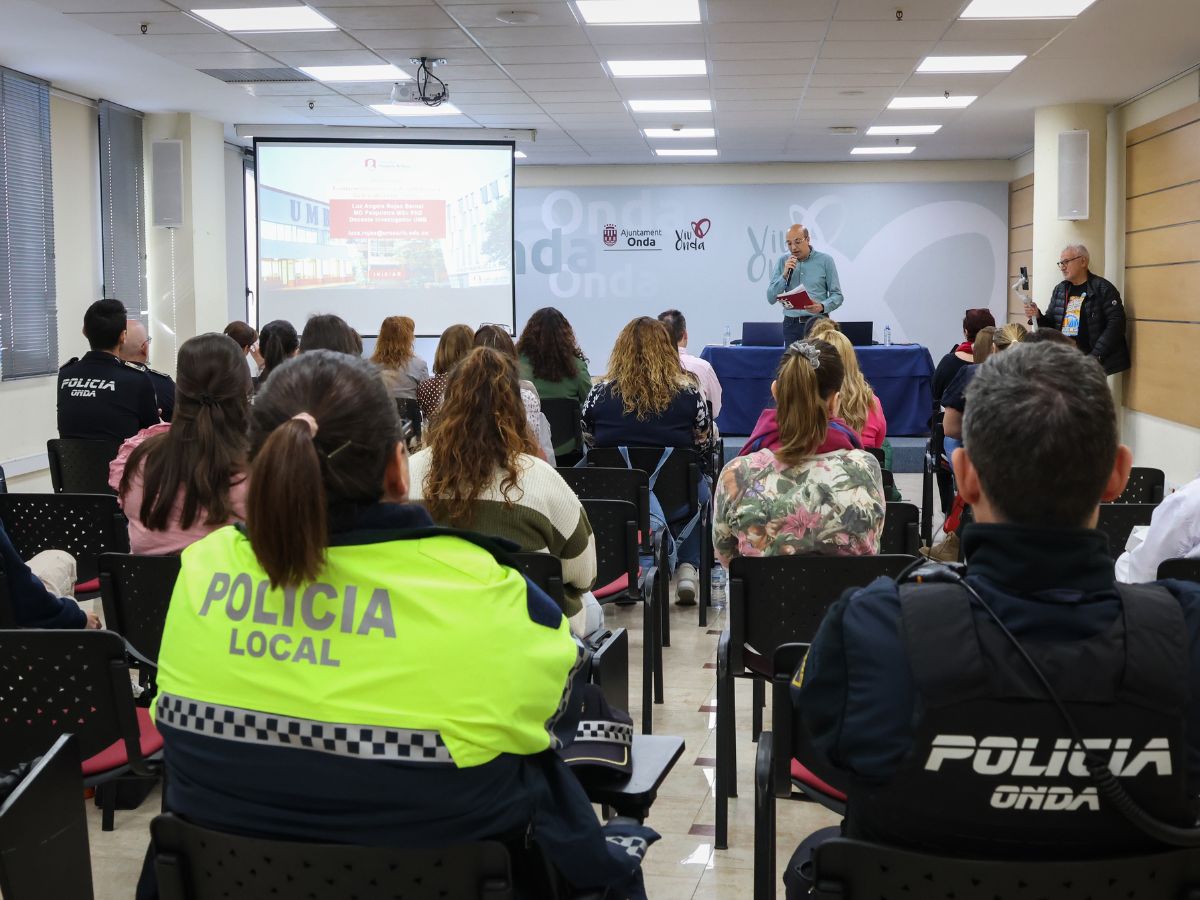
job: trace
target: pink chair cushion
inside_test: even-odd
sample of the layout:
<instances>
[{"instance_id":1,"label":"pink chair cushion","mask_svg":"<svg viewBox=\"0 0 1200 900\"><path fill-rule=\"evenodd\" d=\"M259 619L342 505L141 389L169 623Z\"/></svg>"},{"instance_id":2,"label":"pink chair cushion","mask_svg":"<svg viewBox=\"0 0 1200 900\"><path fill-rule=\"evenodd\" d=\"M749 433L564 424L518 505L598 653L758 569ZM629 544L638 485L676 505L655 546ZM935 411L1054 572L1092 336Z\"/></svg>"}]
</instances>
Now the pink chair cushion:
<instances>
[{"instance_id":1,"label":"pink chair cushion","mask_svg":"<svg viewBox=\"0 0 1200 900\"><path fill-rule=\"evenodd\" d=\"M124 740L118 740L102 751L83 761L82 766L82 773L85 777L100 774L127 765L128 759ZM139 729L141 754L147 758L162 749L163 740L152 721L149 708L137 707L136 712Z\"/></svg>"},{"instance_id":2,"label":"pink chair cushion","mask_svg":"<svg viewBox=\"0 0 1200 900\"><path fill-rule=\"evenodd\" d=\"M628 575L625 574L606 585L594 589L593 594L596 599L600 600L617 594L626 592L628 589ZM639 567L639 575L642 573Z\"/></svg>"},{"instance_id":3,"label":"pink chair cushion","mask_svg":"<svg viewBox=\"0 0 1200 900\"><path fill-rule=\"evenodd\" d=\"M847 798L844 793L829 785L815 775L794 757L791 761L790 774L792 779L809 788L844 802Z\"/></svg>"},{"instance_id":4,"label":"pink chair cushion","mask_svg":"<svg viewBox=\"0 0 1200 900\"><path fill-rule=\"evenodd\" d=\"M76 595L80 594L95 593L99 592L100 588L99 578L97 577L88 581L77 583L74 589Z\"/></svg>"}]
</instances>

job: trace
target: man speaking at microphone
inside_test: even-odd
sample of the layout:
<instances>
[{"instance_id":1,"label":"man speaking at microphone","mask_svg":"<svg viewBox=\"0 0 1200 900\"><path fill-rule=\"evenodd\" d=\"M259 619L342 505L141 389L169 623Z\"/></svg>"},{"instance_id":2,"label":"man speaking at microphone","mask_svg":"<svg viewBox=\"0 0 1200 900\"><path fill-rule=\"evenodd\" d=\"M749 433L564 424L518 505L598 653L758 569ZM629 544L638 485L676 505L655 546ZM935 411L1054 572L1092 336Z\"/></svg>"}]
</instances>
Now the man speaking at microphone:
<instances>
[{"instance_id":1,"label":"man speaking at microphone","mask_svg":"<svg viewBox=\"0 0 1200 900\"><path fill-rule=\"evenodd\" d=\"M786 242L790 252L777 262L772 280L767 288L767 299L772 304L781 303L777 296L803 284L813 303L805 307L784 308L783 332L785 346L804 338L819 317L827 316L842 304L843 298L836 266L831 256L813 249L808 229L796 223L786 232Z\"/></svg>"}]
</instances>

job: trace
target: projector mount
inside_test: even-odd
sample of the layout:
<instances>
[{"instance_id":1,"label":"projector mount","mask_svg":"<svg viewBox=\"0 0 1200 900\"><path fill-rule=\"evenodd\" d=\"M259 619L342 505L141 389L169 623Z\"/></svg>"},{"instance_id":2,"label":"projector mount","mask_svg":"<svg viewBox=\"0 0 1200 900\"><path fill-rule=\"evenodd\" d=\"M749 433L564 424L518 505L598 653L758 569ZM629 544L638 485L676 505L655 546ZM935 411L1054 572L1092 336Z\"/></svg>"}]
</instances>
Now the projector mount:
<instances>
[{"instance_id":1,"label":"projector mount","mask_svg":"<svg viewBox=\"0 0 1200 900\"><path fill-rule=\"evenodd\" d=\"M445 82L432 73L434 68L448 62L443 58L410 58L410 62L418 68L415 80L412 84L395 83L390 94L391 103L419 103L432 107L436 107L449 99L449 89Z\"/></svg>"}]
</instances>

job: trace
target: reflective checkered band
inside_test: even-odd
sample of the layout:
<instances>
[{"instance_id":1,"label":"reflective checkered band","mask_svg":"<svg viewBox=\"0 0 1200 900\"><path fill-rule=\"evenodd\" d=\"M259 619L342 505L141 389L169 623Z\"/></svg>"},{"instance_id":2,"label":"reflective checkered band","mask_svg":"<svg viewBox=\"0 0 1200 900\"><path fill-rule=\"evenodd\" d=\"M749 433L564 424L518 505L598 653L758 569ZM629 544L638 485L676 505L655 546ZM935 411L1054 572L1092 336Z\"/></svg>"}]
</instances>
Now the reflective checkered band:
<instances>
[{"instance_id":1,"label":"reflective checkered band","mask_svg":"<svg viewBox=\"0 0 1200 900\"><path fill-rule=\"evenodd\" d=\"M589 741L610 742L628 746L632 744L633 738L633 726L606 720L598 720L596 721L580 721L577 727L576 741Z\"/></svg>"},{"instance_id":2,"label":"reflective checkered band","mask_svg":"<svg viewBox=\"0 0 1200 900\"><path fill-rule=\"evenodd\" d=\"M193 700L164 693L158 697L156 717L159 724L226 740L310 750L342 756L410 762L454 765L454 761L438 732L390 728L366 725L340 724L290 717Z\"/></svg>"},{"instance_id":3,"label":"reflective checkered band","mask_svg":"<svg viewBox=\"0 0 1200 900\"><path fill-rule=\"evenodd\" d=\"M640 860L644 858L648 846L648 842L645 838L633 836L626 836L608 835L606 838L607 842L623 848L627 854Z\"/></svg>"}]
</instances>

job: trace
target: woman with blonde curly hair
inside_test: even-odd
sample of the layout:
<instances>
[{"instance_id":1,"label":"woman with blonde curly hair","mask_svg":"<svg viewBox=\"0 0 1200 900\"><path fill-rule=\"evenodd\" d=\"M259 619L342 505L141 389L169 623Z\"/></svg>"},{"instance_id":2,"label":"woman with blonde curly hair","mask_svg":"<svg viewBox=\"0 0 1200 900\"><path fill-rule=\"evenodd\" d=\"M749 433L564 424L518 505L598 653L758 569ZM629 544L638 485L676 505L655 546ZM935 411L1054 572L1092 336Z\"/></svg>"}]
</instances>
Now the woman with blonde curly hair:
<instances>
[{"instance_id":1,"label":"woman with blonde curly hair","mask_svg":"<svg viewBox=\"0 0 1200 900\"><path fill-rule=\"evenodd\" d=\"M418 385L430 377L427 363L413 352L415 321L408 316L389 316L382 322L371 360L379 369L383 380L393 398L416 399Z\"/></svg>"},{"instance_id":2,"label":"woman with blonde curly hair","mask_svg":"<svg viewBox=\"0 0 1200 900\"><path fill-rule=\"evenodd\" d=\"M615 340L606 377L592 388L583 407L584 437L588 446L694 447L707 460L713 439L712 423L697 381L682 368L676 345L664 323L649 317L638 317L627 324ZM679 604L695 603L697 570L700 552L699 529L694 529L680 546L677 591ZM702 501L707 501L707 483L702 481ZM671 510L666 510L668 520L673 522Z\"/></svg>"},{"instance_id":3,"label":"woman with blonde curly hair","mask_svg":"<svg viewBox=\"0 0 1200 900\"><path fill-rule=\"evenodd\" d=\"M518 369L515 359L490 348L476 348L450 372L440 412L425 436L426 448L410 457L410 499L424 503L435 523L508 538L527 551L548 553L562 560L567 616L574 616L581 608L581 595L591 589L596 573L595 545L589 522L578 498L553 467L537 456L538 446L530 429L518 387Z\"/></svg>"},{"instance_id":4,"label":"woman with blonde curly hair","mask_svg":"<svg viewBox=\"0 0 1200 900\"><path fill-rule=\"evenodd\" d=\"M821 338L832 346L838 353L842 361L844 373L840 404L840 416L860 437L865 448L881 448L886 437L887 425L880 401L862 374L853 345L841 332L832 330L824 333Z\"/></svg>"}]
</instances>

